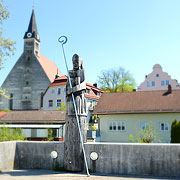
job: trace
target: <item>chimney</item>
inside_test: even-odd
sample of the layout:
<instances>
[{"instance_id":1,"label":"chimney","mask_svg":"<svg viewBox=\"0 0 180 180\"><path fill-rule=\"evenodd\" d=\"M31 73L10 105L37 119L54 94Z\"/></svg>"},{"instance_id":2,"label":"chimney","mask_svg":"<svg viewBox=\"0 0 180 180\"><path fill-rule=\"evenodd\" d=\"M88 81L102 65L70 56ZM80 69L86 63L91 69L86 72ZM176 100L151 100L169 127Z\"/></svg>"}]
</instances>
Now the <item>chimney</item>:
<instances>
[{"instance_id":1,"label":"chimney","mask_svg":"<svg viewBox=\"0 0 180 180\"><path fill-rule=\"evenodd\" d=\"M168 85L168 89L167 92L164 93L163 96L166 96L172 93L172 89L171 85Z\"/></svg>"},{"instance_id":2,"label":"chimney","mask_svg":"<svg viewBox=\"0 0 180 180\"><path fill-rule=\"evenodd\" d=\"M168 85L168 93L171 93L172 91L172 89L171 85Z\"/></svg>"},{"instance_id":3,"label":"chimney","mask_svg":"<svg viewBox=\"0 0 180 180\"><path fill-rule=\"evenodd\" d=\"M147 77L147 75L145 75L145 80Z\"/></svg>"},{"instance_id":4,"label":"chimney","mask_svg":"<svg viewBox=\"0 0 180 180\"><path fill-rule=\"evenodd\" d=\"M95 86L97 89L97 83L94 83L93 86Z\"/></svg>"}]
</instances>

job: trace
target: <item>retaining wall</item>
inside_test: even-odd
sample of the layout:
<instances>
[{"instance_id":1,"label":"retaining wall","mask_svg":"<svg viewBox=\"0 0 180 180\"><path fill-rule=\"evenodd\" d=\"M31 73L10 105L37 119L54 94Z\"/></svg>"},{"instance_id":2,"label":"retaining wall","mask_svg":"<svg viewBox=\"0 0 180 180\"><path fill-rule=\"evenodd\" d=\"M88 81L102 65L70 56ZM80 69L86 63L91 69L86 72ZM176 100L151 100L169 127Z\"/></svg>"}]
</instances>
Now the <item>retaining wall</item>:
<instances>
[{"instance_id":1,"label":"retaining wall","mask_svg":"<svg viewBox=\"0 0 180 180\"><path fill-rule=\"evenodd\" d=\"M109 173L125 175L144 175L157 176L176 177L180 177L180 144L140 144L131 144L129 143L125 144L116 143L118 144L112 143L94 143L90 144L90 143L85 145L86 152L88 156L92 151L98 153L98 159L95 161L93 161L88 157L88 161L89 167L93 172L102 173Z\"/></svg>"},{"instance_id":2,"label":"retaining wall","mask_svg":"<svg viewBox=\"0 0 180 180\"><path fill-rule=\"evenodd\" d=\"M16 142L0 142L0 170L10 170L14 168L15 157L16 149Z\"/></svg>"},{"instance_id":3,"label":"retaining wall","mask_svg":"<svg viewBox=\"0 0 180 180\"><path fill-rule=\"evenodd\" d=\"M100 173L106 173L126 175L144 175L172 177L180 177L180 144L134 144L126 143L128 144L116 143L86 143L85 146L86 154L89 168L91 172ZM63 169L64 147L64 143L58 142L2 142L0 145L0 170L13 169L54 169L56 162L58 162L59 167ZM92 161L89 156L91 152L95 152L98 154L98 158L96 161ZM55 150L58 152L58 158L55 160L51 159L51 152Z\"/></svg>"}]
</instances>

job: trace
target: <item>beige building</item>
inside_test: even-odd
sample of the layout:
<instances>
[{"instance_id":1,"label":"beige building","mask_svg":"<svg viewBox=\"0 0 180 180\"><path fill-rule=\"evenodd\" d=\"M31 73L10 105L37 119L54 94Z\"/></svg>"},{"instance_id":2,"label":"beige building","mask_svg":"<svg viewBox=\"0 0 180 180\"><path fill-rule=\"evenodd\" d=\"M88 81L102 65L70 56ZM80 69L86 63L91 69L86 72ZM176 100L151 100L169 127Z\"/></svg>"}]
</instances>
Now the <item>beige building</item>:
<instances>
[{"instance_id":1,"label":"beige building","mask_svg":"<svg viewBox=\"0 0 180 180\"><path fill-rule=\"evenodd\" d=\"M170 86L171 84L172 89L180 89L180 85L177 81L177 80L171 78L171 76L167 73L165 71L164 73L160 64L155 64L153 67L153 72L145 76L145 78L144 82L141 83L137 90L140 91L144 91L161 90L166 90L169 84Z\"/></svg>"},{"instance_id":2,"label":"beige building","mask_svg":"<svg viewBox=\"0 0 180 180\"><path fill-rule=\"evenodd\" d=\"M157 133L158 139L162 142L170 142L171 124L174 119L180 120L180 90L165 91L143 91L124 93L103 93L93 113L98 115L99 119L100 139L101 142L129 142L129 138L130 134L136 135L141 129L145 129L146 125L152 124L153 130Z\"/></svg>"}]
</instances>

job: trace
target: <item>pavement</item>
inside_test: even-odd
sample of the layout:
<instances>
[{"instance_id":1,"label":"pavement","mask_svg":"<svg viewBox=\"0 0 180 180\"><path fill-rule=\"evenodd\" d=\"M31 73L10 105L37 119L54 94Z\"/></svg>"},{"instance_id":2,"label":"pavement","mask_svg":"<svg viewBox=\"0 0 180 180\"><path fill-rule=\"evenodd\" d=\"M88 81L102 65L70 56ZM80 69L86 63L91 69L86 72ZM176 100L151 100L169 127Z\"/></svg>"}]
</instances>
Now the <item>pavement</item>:
<instances>
[{"instance_id":1,"label":"pavement","mask_svg":"<svg viewBox=\"0 0 180 180\"><path fill-rule=\"evenodd\" d=\"M63 180L162 180L173 179L171 178L165 178L141 176L122 176L99 174L93 174L89 176L88 178L86 174L78 173L60 172L45 170L13 170L9 171L0 171L0 180L60 180L58 179Z\"/></svg>"}]
</instances>

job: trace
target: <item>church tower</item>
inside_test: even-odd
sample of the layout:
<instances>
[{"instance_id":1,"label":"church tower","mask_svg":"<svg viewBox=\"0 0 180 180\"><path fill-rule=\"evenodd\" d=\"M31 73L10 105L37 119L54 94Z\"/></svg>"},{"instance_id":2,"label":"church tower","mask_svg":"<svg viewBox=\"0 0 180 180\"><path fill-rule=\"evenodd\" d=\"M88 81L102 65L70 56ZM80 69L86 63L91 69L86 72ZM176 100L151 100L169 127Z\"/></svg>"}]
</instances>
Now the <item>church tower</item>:
<instances>
[{"instance_id":1,"label":"church tower","mask_svg":"<svg viewBox=\"0 0 180 180\"><path fill-rule=\"evenodd\" d=\"M53 82L58 68L53 62L44 56L40 52L40 40L37 28L35 17L34 9L33 8L28 28L24 35L24 49L22 54L6 78L3 84L2 83L2 88L7 90L9 95L12 99L6 99L0 95L0 102L3 102L3 104L0 104L0 110L6 109L15 110L34 110L41 109L43 100L43 94L49 85L49 84ZM62 75L58 69L60 75Z\"/></svg>"},{"instance_id":2,"label":"church tower","mask_svg":"<svg viewBox=\"0 0 180 180\"><path fill-rule=\"evenodd\" d=\"M37 27L35 17L34 9L33 9L29 24L27 32L25 32L24 39L24 51L27 55L27 56L32 54L32 53L36 55L38 58L39 56L40 40L39 35L37 29Z\"/></svg>"}]
</instances>

